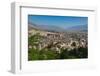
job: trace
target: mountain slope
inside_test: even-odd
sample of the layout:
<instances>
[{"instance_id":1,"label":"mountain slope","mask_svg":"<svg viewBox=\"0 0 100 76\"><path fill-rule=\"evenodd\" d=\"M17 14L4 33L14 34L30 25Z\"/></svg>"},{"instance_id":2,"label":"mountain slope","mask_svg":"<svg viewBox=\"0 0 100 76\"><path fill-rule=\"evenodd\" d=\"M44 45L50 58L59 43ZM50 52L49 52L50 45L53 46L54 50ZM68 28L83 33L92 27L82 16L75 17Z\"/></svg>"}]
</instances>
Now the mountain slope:
<instances>
[{"instance_id":1,"label":"mountain slope","mask_svg":"<svg viewBox=\"0 0 100 76\"><path fill-rule=\"evenodd\" d=\"M31 23L28 23L28 28L29 30L34 29L42 30L47 31L60 32L74 31L78 31L87 32L88 28L87 25L79 25L67 28L62 28L52 25L39 25Z\"/></svg>"},{"instance_id":2,"label":"mountain slope","mask_svg":"<svg viewBox=\"0 0 100 76\"><path fill-rule=\"evenodd\" d=\"M67 30L72 31L87 31L88 30L88 26L86 25L77 25L79 26L75 26L67 28Z\"/></svg>"}]
</instances>

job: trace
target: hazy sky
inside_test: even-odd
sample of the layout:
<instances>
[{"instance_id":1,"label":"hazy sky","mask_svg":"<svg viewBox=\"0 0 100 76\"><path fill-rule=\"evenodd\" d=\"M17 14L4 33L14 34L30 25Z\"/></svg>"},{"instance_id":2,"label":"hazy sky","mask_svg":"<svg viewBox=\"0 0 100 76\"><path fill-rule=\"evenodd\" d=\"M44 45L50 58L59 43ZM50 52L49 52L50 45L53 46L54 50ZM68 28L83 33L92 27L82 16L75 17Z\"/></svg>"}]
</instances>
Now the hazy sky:
<instances>
[{"instance_id":1,"label":"hazy sky","mask_svg":"<svg viewBox=\"0 0 100 76\"><path fill-rule=\"evenodd\" d=\"M34 23L38 25L43 25L41 26L45 25L50 26L50 25L55 26L62 28L66 28L74 26L78 26L81 25L79 26L88 24L88 17L84 17L74 16L57 16L43 15L28 15L28 22L30 23Z\"/></svg>"}]
</instances>

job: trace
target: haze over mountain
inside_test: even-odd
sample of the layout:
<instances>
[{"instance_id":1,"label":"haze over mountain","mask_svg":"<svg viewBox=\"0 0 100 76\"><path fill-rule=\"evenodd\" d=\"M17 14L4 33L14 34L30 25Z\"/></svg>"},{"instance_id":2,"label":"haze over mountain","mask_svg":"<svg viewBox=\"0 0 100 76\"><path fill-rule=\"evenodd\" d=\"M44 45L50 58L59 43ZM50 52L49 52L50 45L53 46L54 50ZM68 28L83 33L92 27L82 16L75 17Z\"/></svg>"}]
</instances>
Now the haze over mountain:
<instances>
[{"instance_id":1,"label":"haze over mountain","mask_svg":"<svg viewBox=\"0 0 100 76\"><path fill-rule=\"evenodd\" d=\"M61 28L56 26L50 25L52 26L44 25L39 25L31 23L28 23L28 28L29 30L34 29L42 30L47 31L52 31L59 32L63 32L65 30Z\"/></svg>"},{"instance_id":2,"label":"haze over mountain","mask_svg":"<svg viewBox=\"0 0 100 76\"><path fill-rule=\"evenodd\" d=\"M46 31L50 31L61 32L74 31L75 31L87 32L88 26L87 28L87 24L83 25L78 25L65 28L62 28L58 26L50 25L39 25L31 23L28 23L28 28L29 30L34 29L42 30ZM65 26L66 26L66 25L65 24Z\"/></svg>"},{"instance_id":3,"label":"haze over mountain","mask_svg":"<svg viewBox=\"0 0 100 76\"><path fill-rule=\"evenodd\" d=\"M79 25L67 28L66 29L66 30L73 31L80 31L87 32L88 31L88 27L86 23L85 25Z\"/></svg>"}]
</instances>

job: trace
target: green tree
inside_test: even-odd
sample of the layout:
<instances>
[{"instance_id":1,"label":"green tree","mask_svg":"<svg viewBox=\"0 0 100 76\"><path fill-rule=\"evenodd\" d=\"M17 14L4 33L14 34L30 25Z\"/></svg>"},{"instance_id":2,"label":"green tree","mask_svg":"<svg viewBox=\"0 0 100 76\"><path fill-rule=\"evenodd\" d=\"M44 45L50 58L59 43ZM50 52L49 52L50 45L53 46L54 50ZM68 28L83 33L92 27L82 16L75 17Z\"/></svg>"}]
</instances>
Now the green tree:
<instances>
[{"instance_id":1,"label":"green tree","mask_svg":"<svg viewBox=\"0 0 100 76\"><path fill-rule=\"evenodd\" d=\"M37 46L38 45L41 38L40 34L38 33L29 37L28 38L28 46L32 46L33 49L33 46Z\"/></svg>"}]
</instances>

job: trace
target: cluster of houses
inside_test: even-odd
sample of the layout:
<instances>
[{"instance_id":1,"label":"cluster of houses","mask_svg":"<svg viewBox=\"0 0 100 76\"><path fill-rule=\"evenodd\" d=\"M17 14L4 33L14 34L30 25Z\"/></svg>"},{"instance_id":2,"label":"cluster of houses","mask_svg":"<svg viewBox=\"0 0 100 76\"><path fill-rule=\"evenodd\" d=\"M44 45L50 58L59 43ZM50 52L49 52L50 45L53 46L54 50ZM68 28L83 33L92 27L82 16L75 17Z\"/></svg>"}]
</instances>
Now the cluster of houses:
<instances>
[{"instance_id":1,"label":"cluster of houses","mask_svg":"<svg viewBox=\"0 0 100 76\"><path fill-rule=\"evenodd\" d=\"M29 32L30 36L35 34L38 33L44 38L41 38L41 39L36 47L34 44L34 49L38 48L39 50L46 49L50 49L58 52L59 54L61 51L61 49L68 49L69 51L73 49L77 49L77 48L81 47L85 48L89 46L88 45L87 41L88 43L87 38L87 33L65 33L61 32L63 33L59 32L54 32L40 31L41 32L37 31L31 31ZM30 44L29 47L30 48L32 48Z\"/></svg>"}]
</instances>

